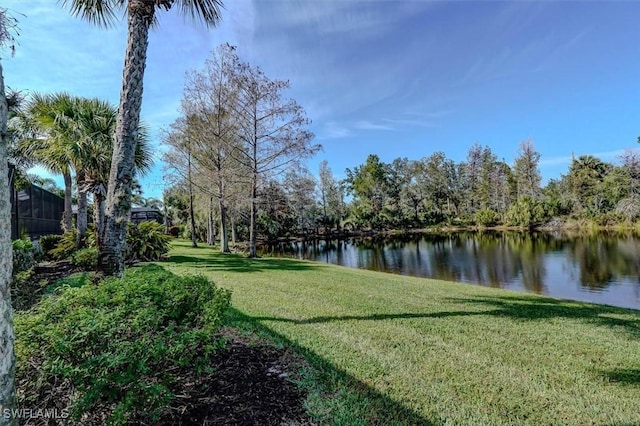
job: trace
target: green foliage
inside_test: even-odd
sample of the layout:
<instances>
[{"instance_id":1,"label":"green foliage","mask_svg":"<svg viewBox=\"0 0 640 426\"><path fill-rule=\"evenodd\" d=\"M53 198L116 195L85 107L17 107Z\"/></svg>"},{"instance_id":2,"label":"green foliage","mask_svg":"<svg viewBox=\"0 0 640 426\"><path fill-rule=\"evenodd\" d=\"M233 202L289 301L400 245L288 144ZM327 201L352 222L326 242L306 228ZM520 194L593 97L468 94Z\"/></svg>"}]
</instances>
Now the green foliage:
<instances>
[{"instance_id":1,"label":"green foliage","mask_svg":"<svg viewBox=\"0 0 640 426\"><path fill-rule=\"evenodd\" d=\"M12 245L13 249L13 274L29 270L37 264L38 250L29 239L18 239L13 241Z\"/></svg>"},{"instance_id":2,"label":"green foliage","mask_svg":"<svg viewBox=\"0 0 640 426\"><path fill-rule=\"evenodd\" d=\"M95 270L97 267L98 257L99 253L97 248L93 247L88 247L77 251L71 254L71 260L74 265L80 267L85 270Z\"/></svg>"},{"instance_id":3,"label":"green foliage","mask_svg":"<svg viewBox=\"0 0 640 426\"><path fill-rule=\"evenodd\" d=\"M12 307L17 311L28 309L38 301L43 291L46 281L35 281L34 272L33 268L21 271L14 272L11 284L11 289Z\"/></svg>"},{"instance_id":4,"label":"green foliage","mask_svg":"<svg viewBox=\"0 0 640 426\"><path fill-rule=\"evenodd\" d=\"M545 221L549 218L545 209L544 203L539 200L528 197L522 197L509 208L506 217L506 224L512 226L517 226L526 227L541 223Z\"/></svg>"},{"instance_id":5,"label":"green foliage","mask_svg":"<svg viewBox=\"0 0 640 426\"><path fill-rule=\"evenodd\" d=\"M98 244L97 241L98 237L97 233L97 229L96 224L92 223L88 225L87 230L85 236L85 240L84 244L86 247L90 247L97 248Z\"/></svg>"},{"instance_id":6,"label":"green foliage","mask_svg":"<svg viewBox=\"0 0 640 426\"><path fill-rule=\"evenodd\" d=\"M482 209L477 212L474 216L475 223L479 226L489 227L494 226L498 224L500 220L500 215L496 212L490 209Z\"/></svg>"},{"instance_id":7,"label":"green foliage","mask_svg":"<svg viewBox=\"0 0 640 426\"><path fill-rule=\"evenodd\" d=\"M219 288L203 277L179 277L155 265L128 270L123 279L109 279L97 286L86 285L79 288L61 288L57 296L46 298L25 315L16 316L16 354L22 360L17 369L17 380L22 383L21 405L28 406L44 397L56 404L61 403L50 397L51 388L66 388L72 396L69 408L76 422L86 412L104 412L110 424L153 423L172 401L171 388L180 381L179 368L188 368L200 373L209 371L212 357L223 342L214 335L222 324L223 315L230 304L230 292Z\"/></svg>"},{"instance_id":8,"label":"green foliage","mask_svg":"<svg viewBox=\"0 0 640 426\"><path fill-rule=\"evenodd\" d=\"M68 258L77 248L76 241L77 235L77 231L73 229L66 232L61 236L59 241L55 248L49 251L49 255L52 259L56 260L60 260Z\"/></svg>"},{"instance_id":9,"label":"green foliage","mask_svg":"<svg viewBox=\"0 0 640 426\"><path fill-rule=\"evenodd\" d=\"M53 235L44 235L39 238L39 242L43 257L48 260L52 259L51 252L54 248L55 249L62 239L62 235L51 234Z\"/></svg>"},{"instance_id":10,"label":"green foliage","mask_svg":"<svg viewBox=\"0 0 640 426\"><path fill-rule=\"evenodd\" d=\"M160 260L169 250L170 237L164 233L164 226L156 222L145 221L136 226L130 222L127 231L128 260L153 261Z\"/></svg>"}]
</instances>

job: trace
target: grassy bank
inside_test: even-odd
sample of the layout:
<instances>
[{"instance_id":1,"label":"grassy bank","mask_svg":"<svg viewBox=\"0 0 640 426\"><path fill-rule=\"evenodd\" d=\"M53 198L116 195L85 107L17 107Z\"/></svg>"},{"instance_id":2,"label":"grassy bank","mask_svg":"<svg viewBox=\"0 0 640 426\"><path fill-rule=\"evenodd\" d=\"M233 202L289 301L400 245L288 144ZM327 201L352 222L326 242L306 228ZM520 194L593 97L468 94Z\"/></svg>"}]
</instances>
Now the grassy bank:
<instances>
[{"instance_id":1,"label":"grassy bank","mask_svg":"<svg viewBox=\"0 0 640 426\"><path fill-rule=\"evenodd\" d=\"M304 385L311 390L308 407L317 420L333 424L462 424L485 425L515 424L620 425L640 424L640 312L553 299L453 283L399 276L289 259L247 259L237 255L222 255L209 248L191 249L186 242L174 242L170 260L162 264L175 272L204 274L220 286L233 290L234 325L260 330L298 348L314 367Z\"/></svg>"}]
</instances>

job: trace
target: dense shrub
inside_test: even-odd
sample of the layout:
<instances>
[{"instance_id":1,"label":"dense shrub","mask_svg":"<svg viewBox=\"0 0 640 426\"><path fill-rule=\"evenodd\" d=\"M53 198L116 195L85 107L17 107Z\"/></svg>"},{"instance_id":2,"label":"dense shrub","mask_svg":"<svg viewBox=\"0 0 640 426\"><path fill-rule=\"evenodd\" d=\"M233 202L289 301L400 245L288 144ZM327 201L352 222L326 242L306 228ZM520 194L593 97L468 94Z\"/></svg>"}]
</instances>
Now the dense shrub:
<instances>
[{"instance_id":1,"label":"dense shrub","mask_svg":"<svg viewBox=\"0 0 640 426\"><path fill-rule=\"evenodd\" d=\"M507 225L525 227L543 223L550 218L545 208L544 203L539 200L528 197L522 197L515 202L509 209L506 216Z\"/></svg>"},{"instance_id":2,"label":"dense shrub","mask_svg":"<svg viewBox=\"0 0 640 426\"><path fill-rule=\"evenodd\" d=\"M14 275L20 272L26 271L32 268L37 264L38 256L38 250L29 239L17 239L12 242L13 254L13 273Z\"/></svg>"},{"instance_id":3,"label":"dense shrub","mask_svg":"<svg viewBox=\"0 0 640 426\"><path fill-rule=\"evenodd\" d=\"M498 224L500 220L500 215L496 212L490 209L485 209L477 211L474 217L474 221L478 226L482 226L487 227L494 226Z\"/></svg>"},{"instance_id":4,"label":"dense shrub","mask_svg":"<svg viewBox=\"0 0 640 426\"><path fill-rule=\"evenodd\" d=\"M76 240L77 236L77 232L74 228L64 233L60 238L55 248L49 251L49 255L52 259L56 260L60 260L68 258L77 248Z\"/></svg>"},{"instance_id":5,"label":"dense shrub","mask_svg":"<svg viewBox=\"0 0 640 426\"><path fill-rule=\"evenodd\" d=\"M62 238L62 235L51 234L53 235L44 235L39 238L39 243L42 254L44 258L48 260L52 258L50 252L56 248Z\"/></svg>"},{"instance_id":6,"label":"dense shrub","mask_svg":"<svg viewBox=\"0 0 640 426\"><path fill-rule=\"evenodd\" d=\"M82 268L85 270L94 270L97 268L98 258L98 249L94 247L89 247L76 251L71 254L71 260L74 265Z\"/></svg>"},{"instance_id":7,"label":"dense shrub","mask_svg":"<svg viewBox=\"0 0 640 426\"><path fill-rule=\"evenodd\" d=\"M17 311L28 309L38 302L44 290L47 283L46 280L37 281L35 278L34 269L32 268L27 270L16 272L13 275L11 285L12 308Z\"/></svg>"},{"instance_id":8,"label":"dense shrub","mask_svg":"<svg viewBox=\"0 0 640 426\"><path fill-rule=\"evenodd\" d=\"M126 240L128 249L127 260L153 261L158 260L169 251L169 247L170 237L164 233L164 226L156 222L150 222L142 222L137 226L130 223L127 229L127 238Z\"/></svg>"},{"instance_id":9,"label":"dense shrub","mask_svg":"<svg viewBox=\"0 0 640 426\"><path fill-rule=\"evenodd\" d=\"M230 303L230 292L218 288L204 277L178 277L155 265L127 270L124 279L109 279L96 286L88 285L78 288L62 288L56 296L45 299L26 314L16 316L16 352L19 363L17 373L20 405L62 409L59 405L68 400L68 409L77 423L85 423L81 416L87 413L108 417L107 422L113 424L132 422L136 424L151 423L170 405L173 397L170 391L181 381L180 368L200 373L209 372L213 355L223 342L214 334L221 327L223 315ZM53 407L42 407L44 401Z\"/></svg>"}]
</instances>

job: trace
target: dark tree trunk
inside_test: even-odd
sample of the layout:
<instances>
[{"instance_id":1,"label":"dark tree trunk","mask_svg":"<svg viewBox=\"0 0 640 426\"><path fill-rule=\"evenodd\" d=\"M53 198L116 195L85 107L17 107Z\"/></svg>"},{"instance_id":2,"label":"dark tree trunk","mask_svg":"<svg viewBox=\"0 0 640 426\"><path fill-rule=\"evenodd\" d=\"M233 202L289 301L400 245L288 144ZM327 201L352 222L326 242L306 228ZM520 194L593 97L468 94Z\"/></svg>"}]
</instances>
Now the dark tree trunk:
<instances>
[{"instance_id":1,"label":"dark tree trunk","mask_svg":"<svg viewBox=\"0 0 640 426\"><path fill-rule=\"evenodd\" d=\"M70 173L71 172L67 171L63 173L64 187L64 210L62 226L64 232L68 231L72 229L72 178Z\"/></svg>"},{"instance_id":2,"label":"dark tree trunk","mask_svg":"<svg viewBox=\"0 0 640 426\"><path fill-rule=\"evenodd\" d=\"M77 231L76 244L79 249L84 245L85 236L87 230L88 220L87 191L83 187L85 183L85 173L81 171L76 171L76 185L78 189L78 206L76 223L77 227Z\"/></svg>"},{"instance_id":3,"label":"dark tree trunk","mask_svg":"<svg viewBox=\"0 0 640 426\"><path fill-rule=\"evenodd\" d=\"M218 191L219 195L218 200L218 205L220 213L220 246L221 252L225 253L230 251L228 243L227 220L227 211L225 203L225 188L224 181L222 177L222 171L220 168L218 171Z\"/></svg>"},{"instance_id":4,"label":"dark tree trunk","mask_svg":"<svg viewBox=\"0 0 640 426\"><path fill-rule=\"evenodd\" d=\"M210 197L209 202L208 216L207 231L207 245L211 246L215 246L215 232L213 204L213 197Z\"/></svg>"},{"instance_id":5,"label":"dark tree trunk","mask_svg":"<svg viewBox=\"0 0 640 426\"><path fill-rule=\"evenodd\" d=\"M98 238L98 246L100 247L105 237L104 235L105 227L105 200L104 193L100 192L94 192L93 196L94 200L94 221L96 225L96 229Z\"/></svg>"},{"instance_id":6,"label":"dark tree trunk","mask_svg":"<svg viewBox=\"0 0 640 426\"><path fill-rule=\"evenodd\" d=\"M256 205L258 172L257 167L257 141L254 142L253 149L253 161L254 159L251 187L250 216L250 231L249 252L248 257L252 258L257 257L256 242L256 231L255 231L257 211L256 210Z\"/></svg>"},{"instance_id":7,"label":"dark tree trunk","mask_svg":"<svg viewBox=\"0 0 640 426\"><path fill-rule=\"evenodd\" d=\"M139 0L128 0L128 35L123 74L123 80L118 113L106 204L104 241L100 250L99 269L107 275L123 276L124 268L124 254L126 231L131 204L132 183L134 175L134 155L137 143L136 138L141 108L143 89L143 79L146 62L149 28L153 20L154 10L154 2L146 2Z\"/></svg>"},{"instance_id":8,"label":"dark tree trunk","mask_svg":"<svg viewBox=\"0 0 640 426\"><path fill-rule=\"evenodd\" d=\"M195 219L194 212L194 195L191 193L190 198L190 204L189 208L190 214L190 225L191 231L192 247L196 248L198 247L197 242L197 235Z\"/></svg>"},{"instance_id":9,"label":"dark tree trunk","mask_svg":"<svg viewBox=\"0 0 640 426\"><path fill-rule=\"evenodd\" d=\"M191 231L192 247L197 248L197 239L195 218L194 205L194 198L192 182L191 177L191 154L189 151L188 170L189 192L189 207L190 221Z\"/></svg>"},{"instance_id":10,"label":"dark tree trunk","mask_svg":"<svg viewBox=\"0 0 640 426\"><path fill-rule=\"evenodd\" d=\"M232 244L234 244L235 245L237 241L237 227L234 214L230 216L231 224L231 238Z\"/></svg>"},{"instance_id":11,"label":"dark tree trunk","mask_svg":"<svg viewBox=\"0 0 640 426\"><path fill-rule=\"evenodd\" d=\"M8 176L7 147L7 130L8 108L5 92L2 71L2 66L0 63L0 407L7 409L15 409L15 359L14 344L15 338L13 324L13 313L10 288L12 273L11 211ZM17 425L17 418L11 416L7 417L0 415L0 425Z\"/></svg>"}]
</instances>

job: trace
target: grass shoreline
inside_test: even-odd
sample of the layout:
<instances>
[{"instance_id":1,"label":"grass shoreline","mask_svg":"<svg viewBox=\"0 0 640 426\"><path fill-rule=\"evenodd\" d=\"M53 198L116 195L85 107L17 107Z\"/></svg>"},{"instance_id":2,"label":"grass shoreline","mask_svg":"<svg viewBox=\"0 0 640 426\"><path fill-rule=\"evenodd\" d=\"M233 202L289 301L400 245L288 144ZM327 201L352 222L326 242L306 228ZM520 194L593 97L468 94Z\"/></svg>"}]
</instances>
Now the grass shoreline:
<instances>
[{"instance_id":1,"label":"grass shoreline","mask_svg":"<svg viewBox=\"0 0 640 426\"><path fill-rule=\"evenodd\" d=\"M175 272L204 275L233 292L233 325L262 332L302 353L314 368L305 386L311 392L307 404L310 415L322 424L528 424L607 425L640 423L640 312L636 311L461 284L354 269L319 263L280 258L247 259L239 255L220 254L210 248L191 249L186 242L173 242L169 260L160 264Z\"/></svg>"}]
</instances>

